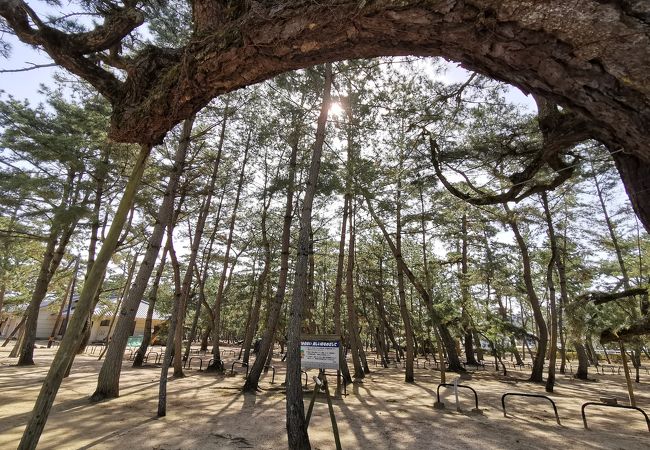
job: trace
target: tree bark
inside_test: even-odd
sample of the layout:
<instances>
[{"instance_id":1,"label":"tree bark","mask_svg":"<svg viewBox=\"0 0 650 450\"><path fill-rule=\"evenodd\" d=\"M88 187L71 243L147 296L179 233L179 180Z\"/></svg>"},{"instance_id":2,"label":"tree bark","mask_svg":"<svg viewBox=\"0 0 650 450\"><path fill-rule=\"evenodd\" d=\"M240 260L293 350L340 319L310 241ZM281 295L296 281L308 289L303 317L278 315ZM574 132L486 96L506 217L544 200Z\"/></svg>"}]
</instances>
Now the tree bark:
<instances>
[{"instance_id":1,"label":"tree bark","mask_svg":"<svg viewBox=\"0 0 650 450\"><path fill-rule=\"evenodd\" d=\"M553 392L555 380L555 369L557 354L558 322L555 285L553 278L553 273L554 269L557 265L557 259L559 258L558 251L557 241L548 200L547 192L543 191L541 195L548 231L551 250L551 257L548 264L547 271L547 282L549 293L549 300L551 321L550 334L549 359L549 367L545 390L548 392Z\"/></svg>"},{"instance_id":2,"label":"tree bark","mask_svg":"<svg viewBox=\"0 0 650 450\"><path fill-rule=\"evenodd\" d=\"M76 279L79 266L79 258L76 258L75 263L75 267L73 271L72 276L68 284L64 295L51 333L49 338L47 347L50 348L58 333L57 332L61 324L61 320L62 316L66 303L71 302L74 294L74 288L76 284ZM0 302L0 314L2 308ZM2 292L3 297L5 292ZM4 284L3 287L4 290Z\"/></svg>"},{"instance_id":3,"label":"tree bark","mask_svg":"<svg viewBox=\"0 0 650 450\"><path fill-rule=\"evenodd\" d=\"M154 268L158 256L165 231L173 216L174 206L178 185L184 170L185 161L190 142L191 132L193 125L193 117L185 121L176 151L168 182L145 253L144 257L133 284L128 290L128 295L121 308L119 319L98 378L97 387L91 398L92 401L99 401L106 398L114 398L119 396L119 382L123 356L136 314Z\"/></svg>"},{"instance_id":4,"label":"tree bark","mask_svg":"<svg viewBox=\"0 0 650 450\"><path fill-rule=\"evenodd\" d=\"M25 313L26 317L23 330L23 338L20 340L18 366L33 365L33 353L36 337L37 322L41 304L46 295L50 282L62 260L68 242L79 219L65 220L61 217L71 203L76 172L69 168L60 203L55 211L48 239L41 263L39 273L32 294L31 300Z\"/></svg>"},{"instance_id":5,"label":"tree bark","mask_svg":"<svg viewBox=\"0 0 650 450\"><path fill-rule=\"evenodd\" d=\"M441 340L447 351L447 358L450 371L464 372L465 371L460 362L456 348L455 342L446 326L443 322L441 315L435 310L432 299L422 284L417 280L412 272L403 259L402 255L398 251L386 230L384 225L375 212L369 199L366 196L366 203L368 206L368 210L380 229L383 235L385 240L389 246L397 264L401 266L404 273L426 304L428 312L431 318L438 330Z\"/></svg>"},{"instance_id":6,"label":"tree bark","mask_svg":"<svg viewBox=\"0 0 650 450\"><path fill-rule=\"evenodd\" d=\"M259 318L262 299L265 283L270 271L271 259L271 251L270 244L268 239L266 222L268 213L272 198L272 194L267 196L267 188L265 184L263 199L264 204L262 209L261 220L262 247L264 252L263 268L257 280L256 285L255 299L245 337L244 342L244 347L243 362L248 365L249 361L250 349L255 333L258 327ZM256 357L264 359L265 355L258 354Z\"/></svg>"},{"instance_id":7,"label":"tree bark","mask_svg":"<svg viewBox=\"0 0 650 450\"><path fill-rule=\"evenodd\" d=\"M230 253L232 246L234 231L241 192L243 187L245 172L252 133L252 130L249 130L247 141L245 145L243 160L238 183L237 191L231 217L228 237L224 257L224 262L214 304L212 309L213 313L212 335L213 341L213 364L208 368L212 370L219 370L221 364L219 342L221 331L220 317L225 285Z\"/></svg>"},{"instance_id":8,"label":"tree bark","mask_svg":"<svg viewBox=\"0 0 650 450\"><path fill-rule=\"evenodd\" d=\"M294 111L292 118L292 131L290 137L291 151L288 164L288 177L285 208L281 240L280 270L277 289L272 301L268 306L268 310L265 328L260 347L260 352L250 371L243 389L246 392L256 392L260 376L264 367L266 355L272 354L272 348L285 294L288 274L288 267L290 252L291 226L293 214L293 207L296 176L297 156L300 138L299 125L297 115Z\"/></svg>"},{"instance_id":9,"label":"tree bark","mask_svg":"<svg viewBox=\"0 0 650 450\"><path fill-rule=\"evenodd\" d=\"M414 344L413 329L410 314L406 304L406 297L404 285L404 271L401 265L397 264L398 295L399 299L400 312L404 326L406 345L405 372L405 382L414 382ZM399 160L399 165L397 182L396 203L396 226L395 247L401 259L402 249L402 219L401 214L402 202L401 198L402 192L402 183L401 176L403 169L403 157L400 151Z\"/></svg>"},{"instance_id":10,"label":"tree bark","mask_svg":"<svg viewBox=\"0 0 650 450\"><path fill-rule=\"evenodd\" d=\"M461 273L460 280L461 294L463 302L461 318L465 333L464 345L467 364L478 365L474 354L474 350L471 319L468 309L471 303L471 294L469 288L468 251L468 242L467 215L463 214L461 225L462 238L461 253Z\"/></svg>"},{"instance_id":11,"label":"tree bark","mask_svg":"<svg viewBox=\"0 0 650 450\"><path fill-rule=\"evenodd\" d=\"M312 150L312 154L308 177L305 190L300 218L300 230L297 245L298 249L295 270L295 276L291 307L289 312L287 358L286 393L286 409L288 444L291 450L311 449L310 445L305 418L302 390L300 354L300 334L303 306L306 294L309 251L309 229L311 223L313 202L316 190L326 129L327 118L330 105L330 95L333 75L331 64L326 64L321 107L317 124L316 137Z\"/></svg>"},{"instance_id":12,"label":"tree bark","mask_svg":"<svg viewBox=\"0 0 650 450\"><path fill-rule=\"evenodd\" d=\"M20 445L20 449L35 449L43 429L58 389L79 345L80 335L87 317L90 313L92 304L105 270L117 245L120 234L132 205L142 176L151 147L147 145L142 145L122 198L115 214L108 233L87 280L80 294L75 310L59 348L51 365L22 438Z\"/></svg>"},{"instance_id":13,"label":"tree bark","mask_svg":"<svg viewBox=\"0 0 650 450\"><path fill-rule=\"evenodd\" d=\"M173 234L174 224L170 222L167 227L167 239L168 251L173 272L174 292L174 296L172 302L172 309L169 321L168 333L165 350L162 360L161 374L159 381L159 390L157 410L157 417L162 417L166 416L167 406L167 383L169 368L171 364L173 356L175 331L179 323L180 302L181 292L182 291L181 284L179 264L174 247L173 238Z\"/></svg>"},{"instance_id":14,"label":"tree bark","mask_svg":"<svg viewBox=\"0 0 650 450\"><path fill-rule=\"evenodd\" d=\"M348 335L354 370L354 379L360 380L364 378L365 374L361 362L361 347L362 345L359 334L359 323L356 308L354 294L355 239L354 218L354 210L353 206L354 200L351 194L348 194L349 224L349 237L348 256L346 270L346 299L348 326Z\"/></svg>"},{"instance_id":15,"label":"tree bark","mask_svg":"<svg viewBox=\"0 0 650 450\"><path fill-rule=\"evenodd\" d=\"M144 328L143 339L141 345L135 353L133 360L133 367L141 367L148 348L152 339L151 329L152 329L153 316L159 285L165 266L168 249L168 244L166 244L161 257L148 297L148 308Z\"/></svg>"},{"instance_id":16,"label":"tree bark","mask_svg":"<svg viewBox=\"0 0 650 450\"><path fill-rule=\"evenodd\" d=\"M523 275L527 296L533 312L533 316L538 329L537 351L533 363L532 371L529 380L535 382L542 382L546 350L548 343L548 331L545 319L541 308L539 299L535 291L533 282L530 258L527 245L520 231L516 220L505 203L504 208L508 214L507 221L514 234L522 257Z\"/></svg>"}]
</instances>

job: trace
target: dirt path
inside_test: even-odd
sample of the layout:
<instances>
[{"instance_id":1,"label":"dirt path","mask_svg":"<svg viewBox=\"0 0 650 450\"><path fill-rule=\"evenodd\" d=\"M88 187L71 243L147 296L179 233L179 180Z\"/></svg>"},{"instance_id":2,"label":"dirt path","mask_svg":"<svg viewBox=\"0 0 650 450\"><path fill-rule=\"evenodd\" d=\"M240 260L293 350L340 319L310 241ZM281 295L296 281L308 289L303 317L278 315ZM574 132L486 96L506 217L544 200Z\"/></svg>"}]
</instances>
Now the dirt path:
<instances>
[{"instance_id":1,"label":"dirt path","mask_svg":"<svg viewBox=\"0 0 650 450\"><path fill-rule=\"evenodd\" d=\"M562 425L557 426L551 405L542 400L507 397L508 418L503 417L501 395L506 392L544 393L544 386L524 382L525 373L516 371L508 379L490 372L477 372L463 382L478 391L481 414L472 414L473 400L468 391L460 391L461 412L456 411L453 390L442 388L441 395L445 410L433 409L439 373L428 369L416 369L416 383L407 385L399 368L377 369L361 383L351 386L347 398L334 400L334 407L344 449L567 449L650 449L650 435L641 414L635 411L595 408L588 410L589 431L583 428L580 407L585 401L598 401L600 396L618 397L620 403L628 403L622 375L595 375L597 382L582 382L559 374L556 392L551 396L556 402ZM284 378L284 365L276 360L276 384L270 384L270 373L261 380L263 391L255 395L240 394L243 375L217 376L193 370L186 371L187 377L169 382L168 417L155 418L159 370L156 365L134 370L127 361L123 369L120 398L92 405L87 399L94 389L100 364L95 356L83 355L76 359L71 377L63 383L39 445L43 449L93 448L106 449L183 449L244 448L271 449L286 448L284 396L280 386ZM54 351L38 348L35 353L36 367L17 368L8 357L8 348L0 350L0 449L16 448ZM334 449L325 397L318 397L309 431L313 449ZM642 376L641 383L636 385L638 405L650 413L650 376Z\"/></svg>"}]
</instances>

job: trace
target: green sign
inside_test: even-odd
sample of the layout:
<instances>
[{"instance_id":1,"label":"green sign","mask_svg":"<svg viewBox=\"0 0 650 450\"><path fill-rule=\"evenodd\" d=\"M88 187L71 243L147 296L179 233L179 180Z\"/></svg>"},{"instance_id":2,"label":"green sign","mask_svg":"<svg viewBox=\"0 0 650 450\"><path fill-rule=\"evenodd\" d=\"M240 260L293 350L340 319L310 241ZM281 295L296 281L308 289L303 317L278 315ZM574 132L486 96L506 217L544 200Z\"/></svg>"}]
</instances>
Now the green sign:
<instances>
[{"instance_id":1,"label":"green sign","mask_svg":"<svg viewBox=\"0 0 650 450\"><path fill-rule=\"evenodd\" d=\"M127 345L129 347L138 347L142 344L143 338L143 336L132 336L128 338Z\"/></svg>"}]
</instances>

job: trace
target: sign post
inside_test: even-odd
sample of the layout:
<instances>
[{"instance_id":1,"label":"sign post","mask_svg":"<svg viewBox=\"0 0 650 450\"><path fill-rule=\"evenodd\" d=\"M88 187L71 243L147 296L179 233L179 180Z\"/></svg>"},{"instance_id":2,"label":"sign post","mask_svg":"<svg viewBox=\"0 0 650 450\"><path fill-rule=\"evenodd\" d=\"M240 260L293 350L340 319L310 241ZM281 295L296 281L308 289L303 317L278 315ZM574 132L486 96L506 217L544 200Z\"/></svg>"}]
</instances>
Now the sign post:
<instances>
[{"instance_id":1,"label":"sign post","mask_svg":"<svg viewBox=\"0 0 650 450\"><path fill-rule=\"evenodd\" d=\"M301 353L301 366L303 370L312 368L319 369L319 373L318 377L314 377L315 384L313 394L308 409L306 420L308 427L317 393L321 389L325 391L330 416L337 450L341 450L341 444L325 372L326 369L339 370L341 342L340 337L335 335L308 335L301 338L300 355Z\"/></svg>"},{"instance_id":2,"label":"sign post","mask_svg":"<svg viewBox=\"0 0 650 450\"><path fill-rule=\"evenodd\" d=\"M301 366L303 370L310 369L324 369L339 370L339 361L341 341L339 337L335 335L313 335L302 337L300 349L301 355Z\"/></svg>"}]
</instances>

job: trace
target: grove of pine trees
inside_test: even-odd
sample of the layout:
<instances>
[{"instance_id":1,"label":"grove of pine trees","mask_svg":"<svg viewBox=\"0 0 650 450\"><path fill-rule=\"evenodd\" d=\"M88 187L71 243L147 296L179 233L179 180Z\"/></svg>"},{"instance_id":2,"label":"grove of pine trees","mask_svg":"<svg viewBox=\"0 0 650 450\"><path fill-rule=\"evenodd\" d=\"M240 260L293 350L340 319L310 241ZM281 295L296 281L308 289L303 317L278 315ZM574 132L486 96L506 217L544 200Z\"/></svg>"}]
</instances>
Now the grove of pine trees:
<instances>
[{"instance_id":1,"label":"grove of pine trees","mask_svg":"<svg viewBox=\"0 0 650 450\"><path fill-rule=\"evenodd\" d=\"M88 343L93 313L103 308L113 321L95 391L87 393L93 402L118 397L127 341L141 300L149 301L149 324L132 364L140 366L153 338L150 323L154 309L166 316L157 415L166 416L167 383L184 376L184 363L195 340L213 356L208 372L224 372L220 343L239 342L241 360L251 367L241 389L254 394L278 344L286 354L286 416L289 448L309 448L301 382L300 339L305 334L339 334L351 357L341 367L344 382L360 382L371 370L372 352L384 367L403 360L404 382L415 382L414 363L419 356L436 360L444 374L493 358L495 370L506 372L505 355L531 362L530 379L553 391L556 370L564 373L569 358L579 361L576 377L587 379L589 365L597 365L600 346L629 351L637 381L650 321L647 287L650 170L646 131L650 120L650 7L637 2L548 2L546 6L516 1L435 2L281 1L81 1L64 7L53 1L45 14L22 0L1 1L2 29L47 53L66 73L44 94L45 102L37 107L4 94L0 98L0 325L11 315L21 315L12 355L18 365L33 366L38 313L45 300L54 299L49 307L61 312L73 294L78 298L22 439L21 448L35 448L61 384ZM508 82L533 99L528 106L515 103ZM463 63L463 71L437 56Z\"/></svg>"}]
</instances>

